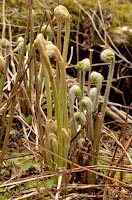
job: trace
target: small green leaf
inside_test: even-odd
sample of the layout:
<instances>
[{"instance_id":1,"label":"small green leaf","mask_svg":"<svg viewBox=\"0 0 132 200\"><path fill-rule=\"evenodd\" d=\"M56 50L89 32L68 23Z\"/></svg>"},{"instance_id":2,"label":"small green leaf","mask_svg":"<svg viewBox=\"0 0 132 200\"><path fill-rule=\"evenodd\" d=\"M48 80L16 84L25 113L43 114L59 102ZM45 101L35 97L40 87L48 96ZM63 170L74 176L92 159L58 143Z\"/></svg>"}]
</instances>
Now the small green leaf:
<instances>
[{"instance_id":1,"label":"small green leaf","mask_svg":"<svg viewBox=\"0 0 132 200\"><path fill-rule=\"evenodd\" d=\"M104 76L102 75L101 74L102 78L102 83L104 80Z\"/></svg>"},{"instance_id":2,"label":"small green leaf","mask_svg":"<svg viewBox=\"0 0 132 200\"><path fill-rule=\"evenodd\" d=\"M47 180L46 183L48 188L52 188L54 184L54 180L50 179L51 180Z\"/></svg>"},{"instance_id":3,"label":"small green leaf","mask_svg":"<svg viewBox=\"0 0 132 200\"><path fill-rule=\"evenodd\" d=\"M80 61L76 64L78 65L74 68L77 70L82 70L82 69L84 65L83 61Z\"/></svg>"},{"instance_id":4,"label":"small green leaf","mask_svg":"<svg viewBox=\"0 0 132 200\"><path fill-rule=\"evenodd\" d=\"M16 133L16 132L13 128L10 132L10 135L12 135Z\"/></svg>"},{"instance_id":5,"label":"small green leaf","mask_svg":"<svg viewBox=\"0 0 132 200\"><path fill-rule=\"evenodd\" d=\"M17 162L18 160L18 158L11 158L13 159L9 159L6 161L11 162Z\"/></svg>"},{"instance_id":6,"label":"small green leaf","mask_svg":"<svg viewBox=\"0 0 132 200\"><path fill-rule=\"evenodd\" d=\"M5 171L5 169L1 169L0 174L3 174Z\"/></svg>"},{"instance_id":7,"label":"small green leaf","mask_svg":"<svg viewBox=\"0 0 132 200\"><path fill-rule=\"evenodd\" d=\"M11 173L7 170L5 170L5 174L9 174L8 175Z\"/></svg>"},{"instance_id":8,"label":"small green leaf","mask_svg":"<svg viewBox=\"0 0 132 200\"><path fill-rule=\"evenodd\" d=\"M26 46L25 52L27 52L25 53L29 52L30 48L30 44L29 44L27 45Z\"/></svg>"},{"instance_id":9,"label":"small green leaf","mask_svg":"<svg viewBox=\"0 0 132 200\"><path fill-rule=\"evenodd\" d=\"M29 116L26 118L26 122L27 124L31 124L33 116L29 115L31 116Z\"/></svg>"},{"instance_id":10,"label":"small green leaf","mask_svg":"<svg viewBox=\"0 0 132 200\"><path fill-rule=\"evenodd\" d=\"M109 158L103 158L104 160L101 160L101 162L103 165L107 165L109 160L107 159ZM107 161L104 161L105 159Z\"/></svg>"},{"instance_id":11,"label":"small green leaf","mask_svg":"<svg viewBox=\"0 0 132 200\"><path fill-rule=\"evenodd\" d=\"M110 129L110 125L107 125L107 128Z\"/></svg>"},{"instance_id":12,"label":"small green leaf","mask_svg":"<svg viewBox=\"0 0 132 200\"><path fill-rule=\"evenodd\" d=\"M32 163L32 167L37 168L41 167L40 166L40 165L36 163Z\"/></svg>"},{"instance_id":13,"label":"small green leaf","mask_svg":"<svg viewBox=\"0 0 132 200\"><path fill-rule=\"evenodd\" d=\"M32 163L26 163L28 164L23 164L20 166L22 170L27 171L32 165Z\"/></svg>"},{"instance_id":14,"label":"small green leaf","mask_svg":"<svg viewBox=\"0 0 132 200\"><path fill-rule=\"evenodd\" d=\"M30 160L30 157L28 156L23 157L27 160Z\"/></svg>"},{"instance_id":15,"label":"small green leaf","mask_svg":"<svg viewBox=\"0 0 132 200\"><path fill-rule=\"evenodd\" d=\"M3 192L5 192L6 188L0 188L0 193Z\"/></svg>"}]
</instances>

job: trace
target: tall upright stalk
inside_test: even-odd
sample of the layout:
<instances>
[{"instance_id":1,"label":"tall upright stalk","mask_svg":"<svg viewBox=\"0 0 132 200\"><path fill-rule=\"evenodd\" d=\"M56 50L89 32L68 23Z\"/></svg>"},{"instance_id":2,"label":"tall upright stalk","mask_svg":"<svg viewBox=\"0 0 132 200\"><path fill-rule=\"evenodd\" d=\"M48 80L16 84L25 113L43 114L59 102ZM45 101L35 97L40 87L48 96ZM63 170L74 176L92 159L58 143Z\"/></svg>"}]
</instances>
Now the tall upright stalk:
<instances>
[{"instance_id":1,"label":"tall upright stalk","mask_svg":"<svg viewBox=\"0 0 132 200\"><path fill-rule=\"evenodd\" d=\"M60 93L59 100L60 108L60 112L62 124L63 127L63 120L64 122L64 127L68 132L68 118L67 101L67 92L66 77L65 64L59 50L55 45L51 44L50 44L46 46L47 51L47 55L50 57L56 57L57 60L59 64L61 70L60 85Z\"/></svg>"},{"instance_id":2,"label":"tall upright stalk","mask_svg":"<svg viewBox=\"0 0 132 200\"><path fill-rule=\"evenodd\" d=\"M34 21L34 12L32 8L33 4L32 6L32 0L31 2L29 11L30 23L30 50L31 52L32 43L33 45L34 35L33 29ZM34 60L33 56L30 64L29 67L29 98L32 100L31 96L32 97L33 84L33 80L34 68L34 62L33 58Z\"/></svg>"},{"instance_id":3,"label":"tall upright stalk","mask_svg":"<svg viewBox=\"0 0 132 200\"><path fill-rule=\"evenodd\" d=\"M42 34L38 34L36 39L35 40L35 45L38 49L44 62L48 72L50 81L51 83L53 95L55 106L55 110L57 122L58 134L58 152L59 156L63 156L63 144L61 132L61 124L60 109L58 101L57 89L56 88L55 80L54 80L52 68L48 57L46 51L46 43L44 38ZM63 164L63 162L60 158L59 160L59 166L61 167Z\"/></svg>"},{"instance_id":4,"label":"tall upright stalk","mask_svg":"<svg viewBox=\"0 0 132 200\"><path fill-rule=\"evenodd\" d=\"M37 130L39 137L41 146L43 146L45 148L46 145L43 139L43 134L42 121L40 105L40 96L39 85L37 73L37 69L36 56L35 48L34 47L32 48L34 60L34 65L35 81L36 97L36 102L37 114L36 112L37 116L37 122L35 117L34 114L34 112L32 112L33 116L34 116L36 126L37 126ZM42 154L45 165L45 170L48 170L47 161L46 152L42 150ZM36 144L38 140L38 139L36 136ZM26 95L26 91L25 89L25 93ZM28 96L27 99L28 101ZM32 111L32 109L30 110Z\"/></svg>"},{"instance_id":5,"label":"tall upright stalk","mask_svg":"<svg viewBox=\"0 0 132 200\"><path fill-rule=\"evenodd\" d=\"M3 66L2 56L0 56L1 58L0 62L2 63L0 65L1 69L1 73L0 71L1 74L0 79L1 84L0 82L0 103L2 99L1 100L3 92L4 83L6 79L7 70L9 66L9 59L10 47L10 43L7 39L3 39L1 42L1 46L3 49L4 47L6 51L6 55L7 55L5 59L5 63Z\"/></svg>"},{"instance_id":6,"label":"tall upright stalk","mask_svg":"<svg viewBox=\"0 0 132 200\"><path fill-rule=\"evenodd\" d=\"M3 144L1 156L0 163L2 165L4 158L5 153L7 144L8 142L10 131L12 126L13 118L15 107L15 97L13 97L10 108L10 114L7 129L6 127L6 132L4 142ZM20 56L20 60L19 61L17 74L16 78L15 83L12 90L10 95L12 95L18 88L19 81L21 76L21 67L23 63L25 50L28 36L29 28L29 17L28 20L27 27L26 29L24 42L22 52Z\"/></svg>"},{"instance_id":7,"label":"tall upright stalk","mask_svg":"<svg viewBox=\"0 0 132 200\"><path fill-rule=\"evenodd\" d=\"M96 156L98 156L99 152L100 140L101 130L104 119L105 113L106 108L109 96L111 85L112 80L114 71L115 61L115 56L112 50L109 49L105 49L101 54L101 60L107 63L110 63L108 76L107 81L108 79L106 89L105 91L104 100L101 111L102 117L102 118L100 122L99 134L98 137L96 147Z\"/></svg>"},{"instance_id":8,"label":"tall upright stalk","mask_svg":"<svg viewBox=\"0 0 132 200\"><path fill-rule=\"evenodd\" d=\"M69 43L70 29L70 16L68 11L64 6L60 5L58 5L54 10L54 14L58 22L62 23L65 22L65 35L64 39L63 52L63 57L65 65L67 63L68 47Z\"/></svg>"},{"instance_id":9,"label":"tall upright stalk","mask_svg":"<svg viewBox=\"0 0 132 200\"><path fill-rule=\"evenodd\" d=\"M3 89L4 81L5 67L5 61L3 57L1 55L0 58L0 104L2 100Z\"/></svg>"},{"instance_id":10,"label":"tall upright stalk","mask_svg":"<svg viewBox=\"0 0 132 200\"><path fill-rule=\"evenodd\" d=\"M51 99L50 85L49 82L49 75L46 67L44 62L42 58L41 57L41 61L43 69L43 70L45 81L46 96L47 108L47 117L48 119L52 119L52 114Z\"/></svg>"},{"instance_id":11,"label":"tall upright stalk","mask_svg":"<svg viewBox=\"0 0 132 200\"><path fill-rule=\"evenodd\" d=\"M113 52L111 50L107 49L105 50L101 53L101 57L102 61L107 62L105 63L110 63L109 70L107 85L106 87L104 99L104 103L103 103L101 112L102 114L102 122L103 122L105 114L105 111L107 104L110 92L111 84L113 76L115 64L115 56Z\"/></svg>"},{"instance_id":12,"label":"tall upright stalk","mask_svg":"<svg viewBox=\"0 0 132 200\"><path fill-rule=\"evenodd\" d=\"M2 57L4 56L0 56L0 103L2 102L3 90L5 79L6 81L7 70L9 66L9 61L10 47L10 43L7 39L3 39L1 42L1 46L3 49L4 47L6 51L6 55L7 55L5 59ZM3 135L4 127L2 124L2 128L0 132L0 143ZM3 124L5 124L4 121L3 119ZM4 120L4 117L3 118Z\"/></svg>"},{"instance_id":13,"label":"tall upright stalk","mask_svg":"<svg viewBox=\"0 0 132 200\"><path fill-rule=\"evenodd\" d=\"M52 119L52 112L51 101L51 97L50 86L49 75L48 73L44 62L42 58L41 60L42 66L45 79L45 84L46 94L47 110L47 117L48 119ZM52 37L52 30L50 26L51 25L43 25L41 29L41 33L42 33L45 38L46 36L47 43L49 43L51 42L47 40L53 38ZM49 37L50 35L50 38Z\"/></svg>"},{"instance_id":14,"label":"tall upright stalk","mask_svg":"<svg viewBox=\"0 0 132 200\"><path fill-rule=\"evenodd\" d=\"M61 61L62 68L60 73L60 105L61 109L60 109L62 118L63 112L64 112L64 126L67 131L68 131L68 117L67 104L67 100L66 83L66 75L65 66L67 62L68 48L69 43L70 29L70 16L68 11L64 6L60 5L58 5L54 10L54 14L58 22L61 23L65 22L65 33L63 49L63 60L61 57L59 52L59 57ZM62 92L61 90L64 90L64 97L62 97ZM64 110L63 108L64 106Z\"/></svg>"}]
</instances>

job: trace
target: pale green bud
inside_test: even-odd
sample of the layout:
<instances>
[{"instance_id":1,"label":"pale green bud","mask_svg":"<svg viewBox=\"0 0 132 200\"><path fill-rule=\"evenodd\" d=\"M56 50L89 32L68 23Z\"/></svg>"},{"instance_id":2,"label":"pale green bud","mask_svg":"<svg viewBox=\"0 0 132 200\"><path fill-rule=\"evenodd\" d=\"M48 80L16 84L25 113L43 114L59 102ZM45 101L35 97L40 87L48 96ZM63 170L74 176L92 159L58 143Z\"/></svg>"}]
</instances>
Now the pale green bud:
<instances>
[{"instance_id":1,"label":"pale green bud","mask_svg":"<svg viewBox=\"0 0 132 200\"><path fill-rule=\"evenodd\" d=\"M17 47L19 43L22 43L23 45L24 39L24 38L20 36L20 38L19 36L16 43Z\"/></svg>"},{"instance_id":2,"label":"pale green bud","mask_svg":"<svg viewBox=\"0 0 132 200\"><path fill-rule=\"evenodd\" d=\"M74 116L78 125L82 125L85 124L86 120L86 118L84 114L85 113L80 112L76 112L75 111Z\"/></svg>"},{"instance_id":3,"label":"pale green bud","mask_svg":"<svg viewBox=\"0 0 132 200\"><path fill-rule=\"evenodd\" d=\"M49 135L48 133L48 138L50 142L51 142L54 137L57 141L57 137L54 133L50 133Z\"/></svg>"},{"instance_id":4,"label":"pale green bud","mask_svg":"<svg viewBox=\"0 0 132 200\"><path fill-rule=\"evenodd\" d=\"M66 144L69 144L70 140L70 135L68 131L64 128L62 128L62 137Z\"/></svg>"},{"instance_id":5,"label":"pale green bud","mask_svg":"<svg viewBox=\"0 0 132 200\"><path fill-rule=\"evenodd\" d=\"M82 95L81 94L81 91L79 86L75 85L71 87L69 91L69 95L78 96Z\"/></svg>"},{"instance_id":6,"label":"pale green bud","mask_svg":"<svg viewBox=\"0 0 132 200\"><path fill-rule=\"evenodd\" d=\"M82 105L84 108L85 109L89 111L91 113L93 108L93 104L90 98L88 97L83 97L82 102L81 100L82 104Z\"/></svg>"},{"instance_id":7,"label":"pale green bud","mask_svg":"<svg viewBox=\"0 0 132 200\"><path fill-rule=\"evenodd\" d=\"M58 22L62 23L67 20L67 19L69 16L69 12L68 11L64 6L60 5L58 6L54 9L54 14Z\"/></svg>"},{"instance_id":8,"label":"pale green bud","mask_svg":"<svg viewBox=\"0 0 132 200\"><path fill-rule=\"evenodd\" d=\"M43 27L42 25L41 32L46 38L47 36L52 34L52 30L49 24L46 29L46 25L44 25Z\"/></svg>"},{"instance_id":9,"label":"pale green bud","mask_svg":"<svg viewBox=\"0 0 132 200\"><path fill-rule=\"evenodd\" d=\"M97 89L98 88L94 87L92 88L91 88L88 95L92 102L96 100L95 99L97 95Z\"/></svg>"},{"instance_id":10,"label":"pale green bud","mask_svg":"<svg viewBox=\"0 0 132 200\"><path fill-rule=\"evenodd\" d=\"M3 39L1 42L1 47L4 48L10 46L10 43L7 39Z\"/></svg>"},{"instance_id":11,"label":"pale green bud","mask_svg":"<svg viewBox=\"0 0 132 200\"><path fill-rule=\"evenodd\" d=\"M57 125L56 121L50 119L48 120L47 121L45 127L45 132L46 134L51 133L53 133L57 131Z\"/></svg>"},{"instance_id":12,"label":"pale green bud","mask_svg":"<svg viewBox=\"0 0 132 200\"><path fill-rule=\"evenodd\" d=\"M90 76L92 82L96 84L97 83L102 83L102 75L99 73L95 71L93 71Z\"/></svg>"},{"instance_id":13,"label":"pale green bud","mask_svg":"<svg viewBox=\"0 0 132 200\"><path fill-rule=\"evenodd\" d=\"M46 45L46 51L49 58L55 57L55 53L54 46L53 44L50 44Z\"/></svg>"},{"instance_id":14,"label":"pale green bud","mask_svg":"<svg viewBox=\"0 0 132 200\"><path fill-rule=\"evenodd\" d=\"M98 88L95 87L91 88L88 95L91 100L93 104L93 110L95 106L95 102L97 97L97 89Z\"/></svg>"},{"instance_id":15,"label":"pale green bud","mask_svg":"<svg viewBox=\"0 0 132 200\"><path fill-rule=\"evenodd\" d=\"M85 71L89 71L91 67L90 64L90 60L87 58L83 59L83 60L78 62L76 67L74 68L77 70Z\"/></svg>"},{"instance_id":16,"label":"pale green bud","mask_svg":"<svg viewBox=\"0 0 132 200\"><path fill-rule=\"evenodd\" d=\"M100 56L102 61L106 62L107 63L108 63L112 60L114 59L115 55L112 50L108 49L106 49L103 51L102 52Z\"/></svg>"}]
</instances>

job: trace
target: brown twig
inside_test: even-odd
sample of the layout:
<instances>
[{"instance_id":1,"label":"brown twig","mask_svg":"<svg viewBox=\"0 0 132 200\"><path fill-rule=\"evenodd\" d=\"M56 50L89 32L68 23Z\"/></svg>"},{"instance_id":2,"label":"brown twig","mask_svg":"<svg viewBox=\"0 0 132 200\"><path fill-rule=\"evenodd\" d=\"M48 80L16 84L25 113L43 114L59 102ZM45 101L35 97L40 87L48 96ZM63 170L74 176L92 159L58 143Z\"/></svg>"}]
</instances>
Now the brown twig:
<instances>
[{"instance_id":1,"label":"brown twig","mask_svg":"<svg viewBox=\"0 0 132 200\"><path fill-rule=\"evenodd\" d=\"M130 146L132 142L132 138L130 138L127 143L125 147L126 152L127 150ZM117 164L118 164L122 161L125 154L125 152L124 150L122 154L119 158ZM116 172L114 170L111 174L111 178L113 178L114 177Z\"/></svg>"},{"instance_id":2,"label":"brown twig","mask_svg":"<svg viewBox=\"0 0 132 200\"><path fill-rule=\"evenodd\" d=\"M81 166L75 163L73 163L73 166L82 168L83 169L88 171L89 172L93 173L97 175L105 178L111 181L113 181L125 186L129 188L132 188L132 186L122 182L118 180L116 180L113 178L107 176L103 174L97 172L93 170L87 168L83 166ZM38 147L48 153L53 155L66 162L70 164L72 164L72 162L68 160L63 158L64 157L61 157L56 154L52 152L47 149L44 148L39 145L37 145ZM26 142L31 143L31 144L36 146L36 144L28 140L24 139L22 139ZM78 149L76 151L86 154L88 153L82 151Z\"/></svg>"},{"instance_id":3,"label":"brown twig","mask_svg":"<svg viewBox=\"0 0 132 200\"><path fill-rule=\"evenodd\" d=\"M81 133L82 131L85 127L85 126L84 124L81 128L75 135L71 140L70 142L72 143Z\"/></svg>"},{"instance_id":4,"label":"brown twig","mask_svg":"<svg viewBox=\"0 0 132 200\"><path fill-rule=\"evenodd\" d=\"M10 115L7 128L6 131L6 133L2 149L0 164L1 162L1 167L4 159L6 148L8 141L9 136L12 125L14 112L15 108L15 96L14 96L11 103L10 111ZM25 34L24 42L21 55L20 54L20 58L19 62L17 75L15 83L11 93L11 95L15 92L16 92L17 87L18 83L19 78L20 80L21 74L21 67L23 63L25 51L27 41L28 37L29 29L29 17L28 19L27 28Z\"/></svg>"},{"instance_id":5,"label":"brown twig","mask_svg":"<svg viewBox=\"0 0 132 200\"><path fill-rule=\"evenodd\" d=\"M99 132L99 127L102 116L101 113L98 113L96 117L95 128L94 132L94 136L93 147L92 145L93 149L93 153L94 152L96 145Z\"/></svg>"},{"instance_id":6,"label":"brown twig","mask_svg":"<svg viewBox=\"0 0 132 200\"><path fill-rule=\"evenodd\" d=\"M5 35L6 31L5 33L6 29L6 23L5 10L5 0L3 0L3 6L2 10L3 18L3 23L2 36L2 41L5 37Z\"/></svg>"}]
</instances>

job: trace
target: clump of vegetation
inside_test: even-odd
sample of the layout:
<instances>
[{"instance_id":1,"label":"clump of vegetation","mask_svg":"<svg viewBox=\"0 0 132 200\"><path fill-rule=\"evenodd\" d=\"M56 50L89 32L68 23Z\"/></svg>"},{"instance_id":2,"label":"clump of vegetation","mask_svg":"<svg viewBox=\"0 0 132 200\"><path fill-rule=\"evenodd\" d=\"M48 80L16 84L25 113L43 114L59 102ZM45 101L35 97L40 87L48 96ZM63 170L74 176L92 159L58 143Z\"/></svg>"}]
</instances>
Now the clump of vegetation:
<instances>
[{"instance_id":1,"label":"clump of vegetation","mask_svg":"<svg viewBox=\"0 0 132 200\"><path fill-rule=\"evenodd\" d=\"M25 33L25 37L18 37L17 42L11 44L11 34L10 37L10 42L4 38L1 43L0 70L0 107L2 115L0 140L2 143L2 149L0 157L0 173L2 177L0 188L2 188L14 185L23 197L29 199L38 196L47 199L54 196L55 199L59 199L59 195L63 199L71 195L75 189L77 194L87 198L93 198L97 196L104 199L111 194L112 190L107 190L105 180L111 189L112 182L116 182L115 186L119 188L125 187L127 192L131 186L124 182L123 183L121 166L124 171L131 172L130 168L123 165L125 152L127 156L125 162L131 162L131 158L127 152L132 139L128 140L126 149L124 144L126 128L124 128L122 143L118 141L112 130L104 126L104 119L107 107L115 65L115 52L107 44L101 53L100 58L109 68L106 88L104 94L104 99L100 109L100 99L103 77L99 72L92 70L92 58L86 58L80 61L75 65L75 69L79 71L79 80L73 84L68 85L66 70L69 63L67 58L70 38L70 14L66 7L59 5L54 8L54 14L52 19L48 11L46 11L47 17L46 25L43 19L38 31L34 33L34 19L32 1L29 0L29 10L28 21ZM102 133L106 133L103 137L107 135L112 137L122 149L122 153L116 156L118 145L113 156L109 152L101 152L100 143ZM16 196L11 189L2 189L0 192L4 198L12 199ZM63 24L65 32L64 39L62 45L61 34ZM121 174L120 179L115 179L116 170L119 170ZM11 152L8 152L8 147L9 137L13 142L10 143ZM21 187L27 194L22 194L21 190L17 184L22 184ZM56 22L57 26L57 36L53 26ZM85 77L87 71L89 79L86 83ZM103 159L98 156L103 154L107 157ZM4 91L8 88L9 94L7 95ZM114 171L111 171L112 165L115 165ZM3 133L5 134L4 141L2 142ZM21 180L14 180L19 177ZM13 182L8 183L7 179ZM86 192L81 191L86 188Z\"/></svg>"}]
</instances>

